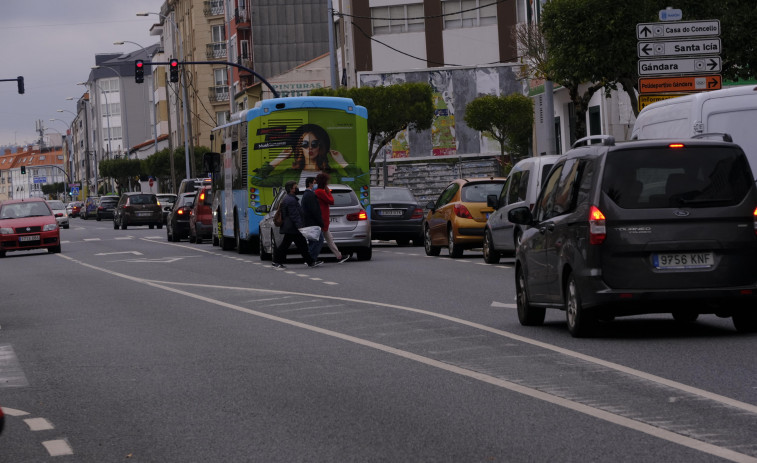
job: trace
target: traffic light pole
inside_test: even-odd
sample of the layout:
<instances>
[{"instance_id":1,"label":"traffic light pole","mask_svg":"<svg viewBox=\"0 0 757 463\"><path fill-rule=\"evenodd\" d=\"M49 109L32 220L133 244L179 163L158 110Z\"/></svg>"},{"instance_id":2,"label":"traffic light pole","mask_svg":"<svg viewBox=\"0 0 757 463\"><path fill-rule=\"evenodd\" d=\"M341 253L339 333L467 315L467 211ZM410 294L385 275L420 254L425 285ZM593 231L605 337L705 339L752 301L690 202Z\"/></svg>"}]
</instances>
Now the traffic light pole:
<instances>
[{"instance_id":1,"label":"traffic light pole","mask_svg":"<svg viewBox=\"0 0 757 463\"><path fill-rule=\"evenodd\" d=\"M219 61L178 61L178 65L189 64L201 64L216 65L223 64L236 67L239 69L246 71L252 74L260 80L270 89L274 96L274 98L279 98L279 94L271 84L264 78L253 70L236 63ZM143 64L148 65L172 65L172 61L164 62L154 62L142 61Z\"/></svg>"},{"instance_id":2,"label":"traffic light pole","mask_svg":"<svg viewBox=\"0 0 757 463\"><path fill-rule=\"evenodd\" d=\"M18 85L18 93L20 94L24 94L25 92L24 81L24 77L22 76L18 76L17 78L11 79L0 79L0 82L11 81L16 81Z\"/></svg>"}]
</instances>

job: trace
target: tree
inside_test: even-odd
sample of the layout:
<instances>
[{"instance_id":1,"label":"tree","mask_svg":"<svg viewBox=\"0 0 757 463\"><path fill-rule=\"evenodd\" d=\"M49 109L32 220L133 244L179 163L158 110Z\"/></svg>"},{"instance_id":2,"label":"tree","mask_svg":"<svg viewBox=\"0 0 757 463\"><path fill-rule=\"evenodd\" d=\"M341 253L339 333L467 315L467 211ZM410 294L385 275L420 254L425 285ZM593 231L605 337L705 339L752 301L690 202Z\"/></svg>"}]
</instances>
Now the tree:
<instances>
[{"instance_id":1,"label":"tree","mask_svg":"<svg viewBox=\"0 0 757 463\"><path fill-rule=\"evenodd\" d=\"M397 134L406 129L410 129L419 132L430 128L434 119L433 92L431 86L425 83L404 83L386 86L330 89L324 88L313 90L310 94L316 96L334 96L351 98L357 105L366 107L368 114L369 145L372 149L370 156L370 164L374 163L376 158L383 148L393 140Z\"/></svg>"},{"instance_id":2,"label":"tree","mask_svg":"<svg viewBox=\"0 0 757 463\"><path fill-rule=\"evenodd\" d=\"M510 155L510 162L514 164L518 160L528 156L529 147L531 143L532 128L534 121L534 115L533 100L521 94L516 93L507 96L484 95L473 100L466 106L464 119L466 124L471 128L482 132L498 141L500 145L500 155L499 162L503 171L507 163L506 152Z\"/></svg>"},{"instance_id":3,"label":"tree","mask_svg":"<svg viewBox=\"0 0 757 463\"><path fill-rule=\"evenodd\" d=\"M129 178L133 178L137 176L141 173L141 162L137 159L113 159L100 161L98 165L99 173L101 178L111 178L115 180L117 189L120 193L129 183Z\"/></svg>"}]
</instances>

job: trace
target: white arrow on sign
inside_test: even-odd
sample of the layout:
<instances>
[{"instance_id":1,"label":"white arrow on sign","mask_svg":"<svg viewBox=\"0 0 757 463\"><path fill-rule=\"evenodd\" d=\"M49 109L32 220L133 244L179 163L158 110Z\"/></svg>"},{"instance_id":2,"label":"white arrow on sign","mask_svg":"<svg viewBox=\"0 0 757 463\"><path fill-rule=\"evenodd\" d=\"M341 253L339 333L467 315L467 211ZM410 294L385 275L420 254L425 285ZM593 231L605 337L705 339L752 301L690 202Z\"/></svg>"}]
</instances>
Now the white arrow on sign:
<instances>
[{"instance_id":1,"label":"white arrow on sign","mask_svg":"<svg viewBox=\"0 0 757 463\"><path fill-rule=\"evenodd\" d=\"M663 38L690 37L703 36L716 36L720 35L720 24L719 20L704 20L700 21L681 22L677 21L668 23L640 23L636 25L637 39L644 40Z\"/></svg>"},{"instance_id":2,"label":"white arrow on sign","mask_svg":"<svg viewBox=\"0 0 757 463\"><path fill-rule=\"evenodd\" d=\"M142 255L142 253L137 251L124 251L122 252L98 253L94 255L100 256L109 255L123 254L127 254Z\"/></svg>"},{"instance_id":3,"label":"white arrow on sign","mask_svg":"<svg viewBox=\"0 0 757 463\"><path fill-rule=\"evenodd\" d=\"M661 59L638 60L638 72L639 76L652 75L679 74L712 72L718 74L721 70L721 60L719 56L712 57Z\"/></svg>"},{"instance_id":4,"label":"white arrow on sign","mask_svg":"<svg viewBox=\"0 0 757 463\"><path fill-rule=\"evenodd\" d=\"M647 58L663 56L703 55L715 55L720 53L721 49L721 42L718 37L713 39L698 39L675 41L643 42L639 42L637 50L639 58Z\"/></svg>"}]
</instances>

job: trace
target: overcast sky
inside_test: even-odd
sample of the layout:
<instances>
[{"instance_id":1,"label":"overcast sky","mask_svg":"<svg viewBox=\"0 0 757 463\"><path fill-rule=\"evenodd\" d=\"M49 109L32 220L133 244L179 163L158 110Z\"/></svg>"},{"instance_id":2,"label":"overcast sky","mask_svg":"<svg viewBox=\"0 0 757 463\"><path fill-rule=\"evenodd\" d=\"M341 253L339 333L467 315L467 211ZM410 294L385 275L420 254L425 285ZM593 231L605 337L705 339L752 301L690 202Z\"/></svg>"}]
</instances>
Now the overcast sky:
<instances>
[{"instance_id":1,"label":"overcast sky","mask_svg":"<svg viewBox=\"0 0 757 463\"><path fill-rule=\"evenodd\" d=\"M145 47L160 41L149 33L151 26L160 20L159 16L136 17L137 12L159 12L164 0L0 0L0 55L3 64L0 68L0 79L15 79L18 75L25 78L25 94L18 95L16 82L0 82L0 146L32 144L38 139L35 129L35 121L42 120L46 126L65 134L66 124L48 119L60 119L69 125L74 116L68 112L57 112L57 108L75 112L75 101L66 101L68 97L80 98L86 88L75 84L87 80L97 54L130 52L139 48L132 44L117 46L112 42L126 40L136 42Z\"/></svg>"}]
</instances>

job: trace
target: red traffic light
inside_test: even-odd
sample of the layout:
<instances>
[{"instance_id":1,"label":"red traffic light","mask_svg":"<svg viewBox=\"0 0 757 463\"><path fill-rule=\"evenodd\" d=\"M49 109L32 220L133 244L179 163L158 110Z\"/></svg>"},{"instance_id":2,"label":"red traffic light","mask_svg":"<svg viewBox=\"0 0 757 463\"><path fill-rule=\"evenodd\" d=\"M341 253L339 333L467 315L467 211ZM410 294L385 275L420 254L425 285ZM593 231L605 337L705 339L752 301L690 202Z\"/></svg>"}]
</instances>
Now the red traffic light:
<instances>
[{"instance_id":1,"label":"red traffic light","mask_svg":"<svg viewBox=\"0 0 757 463\"><path fill-rule=\"evenodd\" d=\"M138 83L143 83L144 81L144 64L142 60L136 60L135 63L135 82Z\"/></svg>"},{"instance_id":2,"label":"red traffic light","mask_svg":"<svg viewBox=\"0 0 757 463\"><path fill-rule=\"evenodd\" d=\"M178 65L179 64L177 59L171 59L169 63L170 69L170 82L178 82L179 80Z\"/></svg>"},{"instance_id":3,"label":"red traffic light","mask_svg":"<svg viewBox=\"0 0 757 463\"><path fill-rule=\"evenodd\" d=\"M145 65L144 64L143 62L138 60L137 62L136 60L136 64L135 62L137 68L141 68Z\"/></svg>"}]
</instances>

